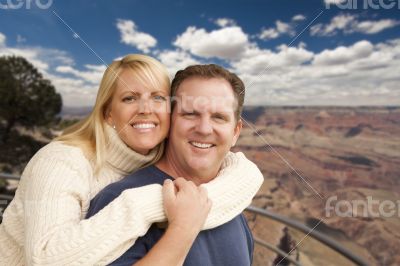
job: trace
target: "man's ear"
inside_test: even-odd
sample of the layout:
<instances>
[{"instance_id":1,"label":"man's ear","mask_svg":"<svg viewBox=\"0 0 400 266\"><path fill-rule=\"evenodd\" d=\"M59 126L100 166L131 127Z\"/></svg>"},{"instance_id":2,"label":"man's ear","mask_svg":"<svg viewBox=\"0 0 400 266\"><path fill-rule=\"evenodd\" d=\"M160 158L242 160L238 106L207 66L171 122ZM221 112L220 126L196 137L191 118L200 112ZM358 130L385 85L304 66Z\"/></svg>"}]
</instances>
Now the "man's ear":
<instances>
[{"instance_id":1,"label":"man's ear","mask_svg":"<svg viewBox=\"0 0 400 266\"><path fill-rule=\"evenodd\" d=\"M235 146L236 143L239 137L243 124L241 119L239 118L235 127L234 131L234 135L232 143L232 147Z\"/></svg>"}]
</instances>

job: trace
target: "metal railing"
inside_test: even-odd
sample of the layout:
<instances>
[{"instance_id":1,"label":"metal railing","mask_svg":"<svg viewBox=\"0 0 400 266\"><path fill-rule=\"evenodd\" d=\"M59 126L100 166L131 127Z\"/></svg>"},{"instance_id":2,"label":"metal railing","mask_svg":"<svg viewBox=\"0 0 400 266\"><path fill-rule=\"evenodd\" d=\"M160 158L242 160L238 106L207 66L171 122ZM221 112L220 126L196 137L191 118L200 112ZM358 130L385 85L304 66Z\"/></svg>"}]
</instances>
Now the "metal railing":
<instances>
[{"instance_id":1,"label":"metal railing","mask_svg":"<svg viewBox=\"0 0 400 266\"><path fill-rule=\"evenodd\" d=\"M264 209L253 206L249 206L245 211L268 218L281 223L298 230L306 234L312 238L317 240L324 245L332 249L348 259L357 265L369 265L366 261L355 254L336 241L329 237L323 234L318 231L311 228L298 221L291 219L269 211ZM259 245L269 249L279 255L283 257L288 261L293 264L297 266L301 266L300 262L296 260L289 256L286 252L271 244L265 241L254 236L254 242ZM0 179L7 180L19 180L21 177L4 173L0 173ZM4 195L0 194L0 199L12 200L12 196L8 195Z\"/></svg>"},{"instance_id":2,"label":"metal railing","mask_svg":"<svg viewBox=\"0 0 400 266\"><path fill-rule=\"evenodd\" d=\"M264 209L253 206L250 206L245 210L250 212L276 221L298 230L306 234L312 238L317 240L326 246L334 250L351 261L357 265L369 265L365 260L348 250L343 245L322 233L307 226L302 223L297 221L280 215L269 211ZM257 238L255 238L255 242L267 248L268 248L282 256L282 252L284 253L283 257L288 260L295 264L290 258L288 254L281 250L277 251L275 246L275 249L271 249L270 245L266 245L263 241L256 241Z\"/></svg>"}]
</instances>

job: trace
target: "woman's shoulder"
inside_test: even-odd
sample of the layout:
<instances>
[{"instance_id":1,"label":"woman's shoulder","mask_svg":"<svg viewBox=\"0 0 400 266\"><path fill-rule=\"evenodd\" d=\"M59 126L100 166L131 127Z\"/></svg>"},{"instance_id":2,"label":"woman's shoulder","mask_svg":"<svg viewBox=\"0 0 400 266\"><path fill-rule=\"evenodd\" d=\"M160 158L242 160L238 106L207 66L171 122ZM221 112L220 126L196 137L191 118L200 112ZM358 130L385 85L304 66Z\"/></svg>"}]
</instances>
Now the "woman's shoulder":
<instances>
[{"instance_id":1,"label":"woman's shoulder","mask_svg":"<svg viewBox=\"0 0 400 266\"><path fill-rule=\"evenodd\" d=\"M69 145L59 141L52 141L40 149L32 158L29 163L31 165L35 165L41 162L45 163L48 161L56 161L57 163L69 165L74 168L91 168L90 162L84 154L81 148L75 146Z\"/></svg>"},{"instance_id":2,"label":"woman's shoulder","mask_svg":"<svg viewBox=\"0 0 400 266\"><path fill-rule=\"evenodd\" d=\"M35 155L35 157L60 156L60 155L65 156L73 156L84 157L84 155L81 148L74 146L66 144L60 141L52 141L46 145L41 148Z\"/></svg>"}]
</instances>

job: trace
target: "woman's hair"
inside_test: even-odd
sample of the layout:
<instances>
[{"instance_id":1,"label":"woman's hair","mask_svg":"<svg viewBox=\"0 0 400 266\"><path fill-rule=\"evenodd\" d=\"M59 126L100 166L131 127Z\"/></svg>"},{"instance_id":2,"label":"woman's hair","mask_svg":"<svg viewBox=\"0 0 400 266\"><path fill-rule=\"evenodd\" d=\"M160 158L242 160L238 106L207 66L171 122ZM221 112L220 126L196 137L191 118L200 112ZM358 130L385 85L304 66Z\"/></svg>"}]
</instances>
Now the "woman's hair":
<instances>
[{"instance_id":1,"label":"woman's hair","mask_svg":"<svg viewBox=\"0 0 400 266\"><path fill-rule=\"evenodd\" d=\"M109 140L105 132L105 119L109 112L110 104L116 88L117 81L123 70L129 70L138 82L146 87L155 88L167 88L168 92L170 89L170 81L168 72L164 66L158 61L151 57L137 54L130 54L110 64L103 75L97 95L95 104L90 114L82 120L66 129L61 136L55 139L57 141L62 141L64 144L80 147L89 161L94 161L94 171L96 174L105 161L106 149ZM163 154L164 142L157 146L158 150L156 157L148 164L151 164L159 160ZM123 79L120 83L124 84Z\"/></svg>"}]
</instances>

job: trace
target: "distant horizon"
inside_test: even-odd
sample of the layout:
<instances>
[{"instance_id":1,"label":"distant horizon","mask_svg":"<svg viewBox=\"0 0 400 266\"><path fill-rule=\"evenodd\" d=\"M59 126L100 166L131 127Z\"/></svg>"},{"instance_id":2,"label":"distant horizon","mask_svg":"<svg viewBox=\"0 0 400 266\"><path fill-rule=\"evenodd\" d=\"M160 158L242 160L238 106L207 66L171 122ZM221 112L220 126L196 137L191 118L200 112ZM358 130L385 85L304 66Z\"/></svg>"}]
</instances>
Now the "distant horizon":
<instances>
[{"instance_id":1,"label":"distant horizon","mask_svg":"<svg viewBox=\"0 0 400 266\"><path fill-rule=\"evenodd\" d=\"M313 109L311 108L320 109L357 109L361 110L370 109L374 110L386 109L384 110L391 109L400 109L400 105L394 105L390 106L390 105L385 106L381 105L382 106L375 105L351 106L329 105L331 106L325 105L257 105L259 106L251 105L244 105L244 112L248 111L252 111L252 109L262 108L291 109ZM93 107L89 106L74 107L68 106L63 106L63 107L60 113L61 117L66 116L79 117L87 115L90 113Z\"/></svg>"},{"instance_id":2,"label":"distant horizon","mask_svg":"<svg viewBox=\"0 0 400 266\"><path fill-rule=\"evenodd\" d=\"M315 104L303 105L246 105L245 103L244 107L342 107L346 108L347 107L352 108L352 107L356 108L371 107L375 107L380 108L378 107L385 108L400 108L400 104L398 105L319 105ZM73 109L90 109L94 107L95 106L64 106L63 104L62 109L66 108Z\"/></svg>"}]
</instances>

